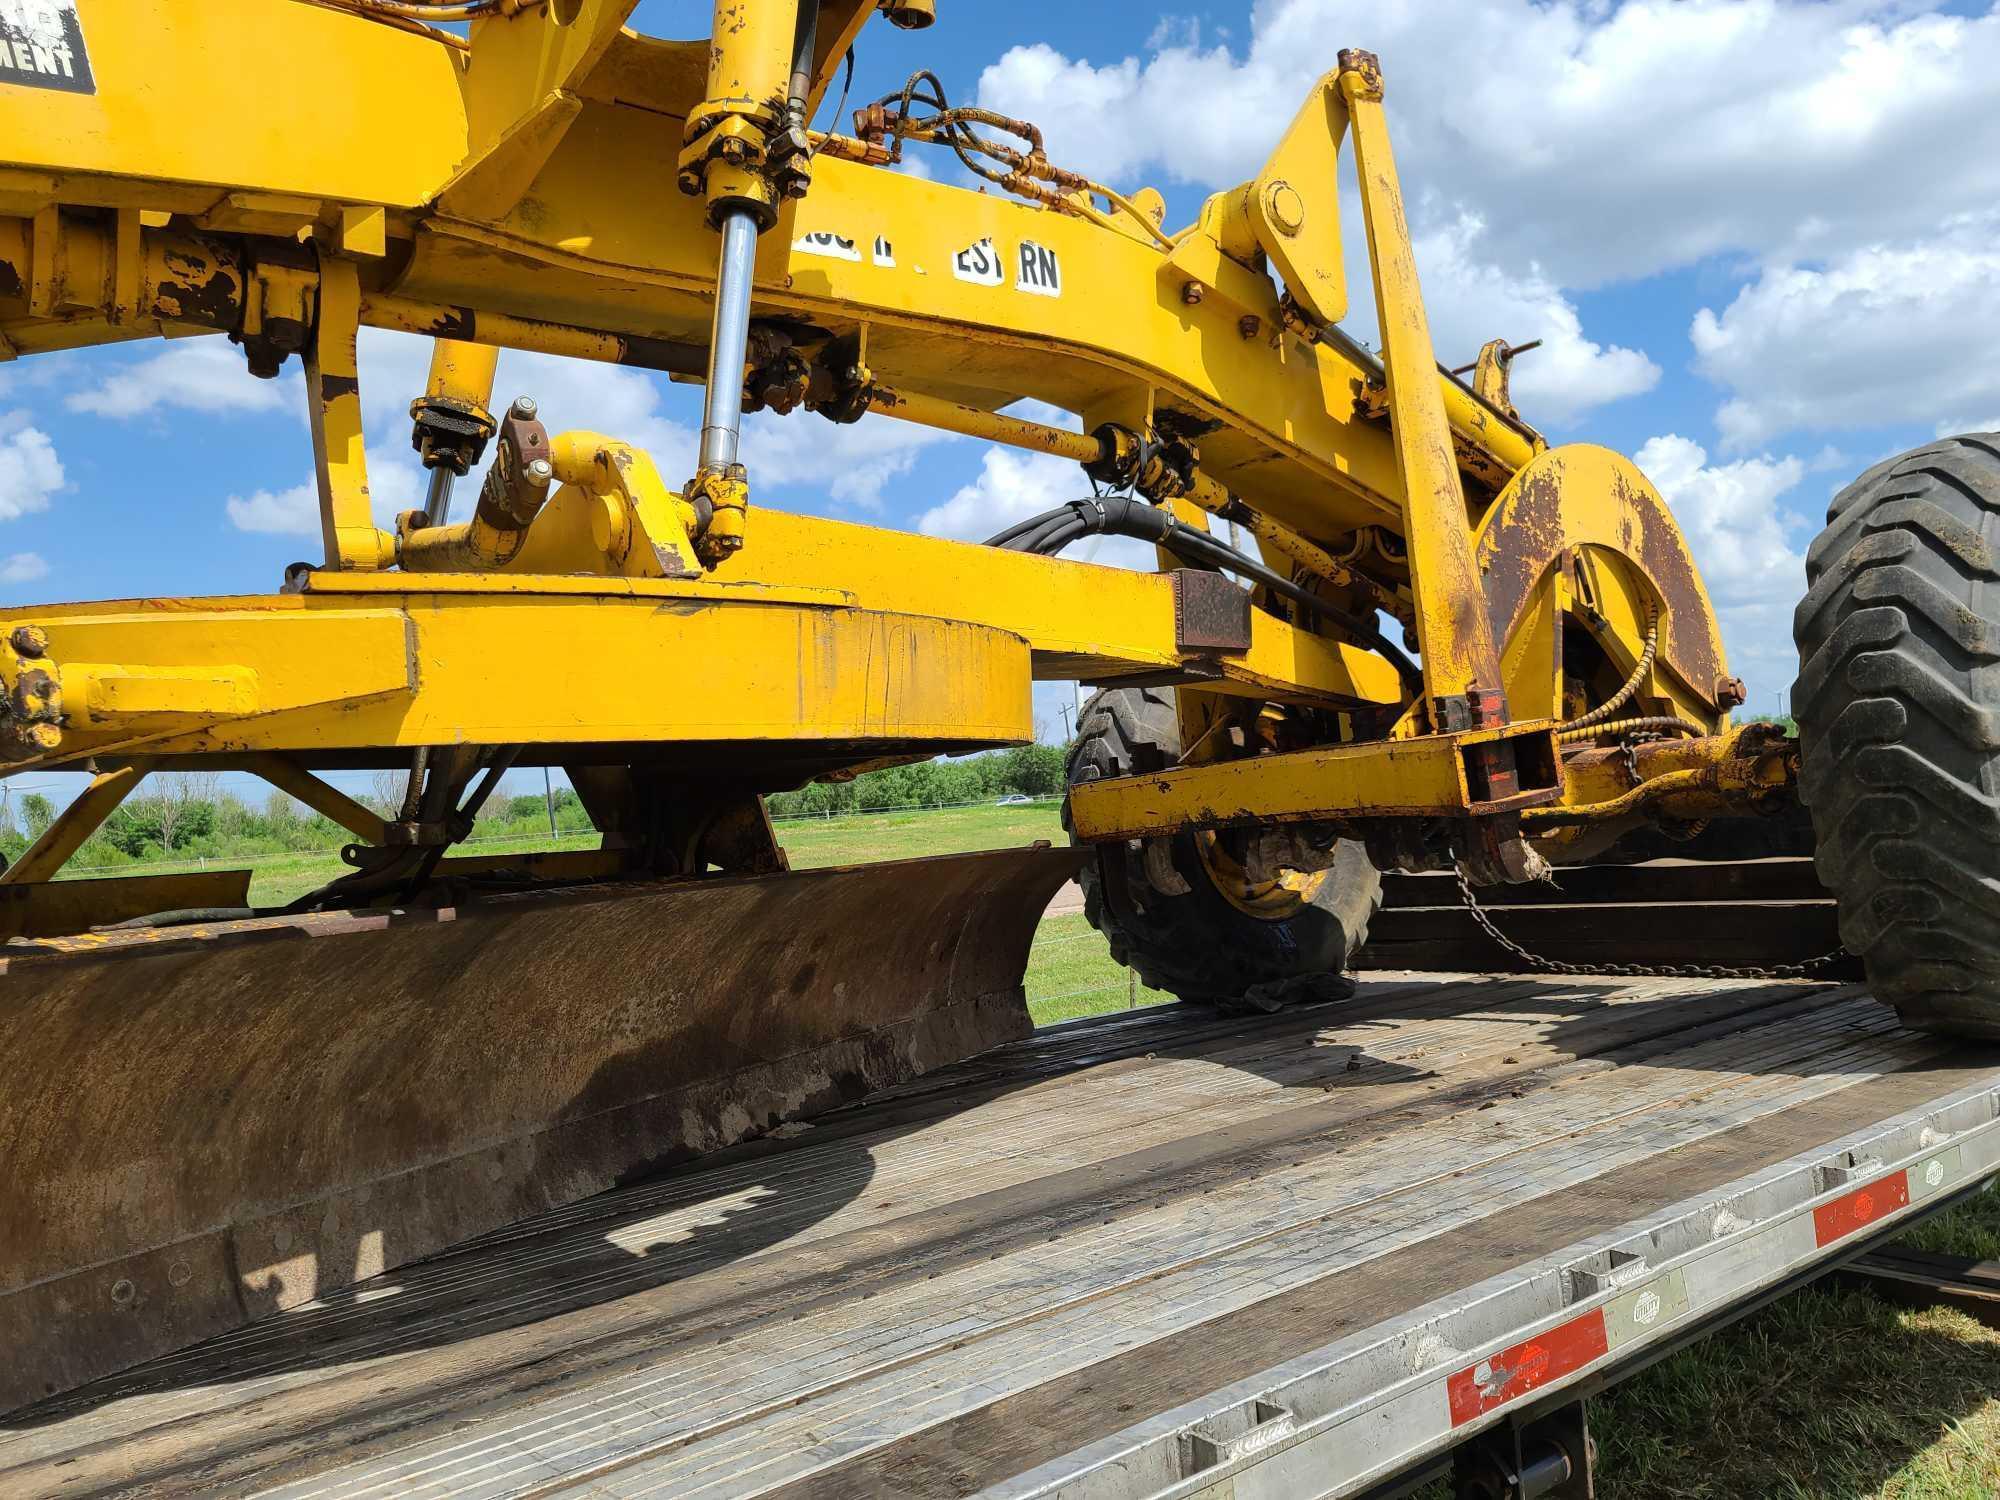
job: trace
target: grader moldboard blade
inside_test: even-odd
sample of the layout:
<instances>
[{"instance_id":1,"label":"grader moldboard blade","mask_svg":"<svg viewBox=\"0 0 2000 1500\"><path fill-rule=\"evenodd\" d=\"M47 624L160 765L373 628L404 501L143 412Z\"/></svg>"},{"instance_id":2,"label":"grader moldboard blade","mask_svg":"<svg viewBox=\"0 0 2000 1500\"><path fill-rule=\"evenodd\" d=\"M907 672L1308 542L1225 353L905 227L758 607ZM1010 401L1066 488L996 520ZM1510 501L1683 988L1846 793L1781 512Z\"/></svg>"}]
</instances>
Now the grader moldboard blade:
<instances>
[{"instance_id":1,"label":"grader moldboard blade","mask_svg":"<svg viewBox=\"0 0 2000 1500\"><path fill-rule=\"evenodd\" d=\"M0 1350L0 1409L10 1408L310 1299L469 1237L1028 1033L1021 981L1035 922L1081 856L1040 847L770 876L605 885L493 898L455 911L336 914L121 932L11 949L0 974Z\"/></svg>"}]
</instances>

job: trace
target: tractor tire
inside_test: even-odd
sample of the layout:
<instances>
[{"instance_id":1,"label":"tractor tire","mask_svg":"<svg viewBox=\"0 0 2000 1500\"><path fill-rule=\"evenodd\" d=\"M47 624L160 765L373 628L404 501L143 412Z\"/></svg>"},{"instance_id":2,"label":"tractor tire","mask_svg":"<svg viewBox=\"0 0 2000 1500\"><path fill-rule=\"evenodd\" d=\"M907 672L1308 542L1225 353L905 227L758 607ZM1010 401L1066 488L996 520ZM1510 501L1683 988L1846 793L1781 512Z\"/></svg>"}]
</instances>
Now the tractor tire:
<instances>
[{"instance_id":1,"label":"tractor tire","mask_svg":"<svg viewBox=\"0 0 2000 1500\"><path fill-rule=\"evenodd\" d=\"M1792 694L1802 752L1801 792L1814 824L1818 878L1837 898L1841 940L1863 963L1872 991L1918 1030L2000 1040L2000 433L1946 438L1874 467L1833 499L1825 528L1806 556L1808 589L1793 622L1802 669Z\"/></svg>"},{"instance_id":2,"label":"tractor tire","mask_svg":"<svg viewBox=\"0 0 2000 1500\"><path fill-rule=\"evenodd\" d=\"M1103 845L1079 875L1087 919L1107 940L1114 959L1133 968L1144 983L1188 1001L1237 1010L1271 1011L1288 1004L1345 998L1354 987L1342 976L1381 901L1381 879L1359 843L1342 840L1334 863L1309 890L1254 913L1225 895L1192 833ZM1180 758L1179 731L1172 691L1135 688L1099 691L1085 704L1066 766L1068 784L1169 768Z\"/></svg>"}]
</instances>

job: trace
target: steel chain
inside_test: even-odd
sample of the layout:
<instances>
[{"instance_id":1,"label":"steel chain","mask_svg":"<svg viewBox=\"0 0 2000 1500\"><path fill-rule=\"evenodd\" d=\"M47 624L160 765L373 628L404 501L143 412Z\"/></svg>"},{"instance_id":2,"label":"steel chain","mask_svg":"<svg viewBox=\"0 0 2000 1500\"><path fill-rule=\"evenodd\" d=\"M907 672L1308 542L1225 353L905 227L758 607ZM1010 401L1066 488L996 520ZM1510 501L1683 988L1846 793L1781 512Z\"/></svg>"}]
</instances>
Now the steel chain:
<instances>
[{"instance_id":1,"label":"steel chain","mask_svg":"<svg viewBox=\"0 0 2000 1500\"><path fill-rule=\"evenodd\" d=\"M1848 955L1844 946L1795 963L1766 966L1602 964L1583 964L1550 958L1536 953L1501 932L1478 901L1462 870L1454 873L1465 908L1489 938L1536 970L1568 975L1643 978L1776 979L1807 978L1812 970L1824 967Z\"/></svg>"}]
</instances>

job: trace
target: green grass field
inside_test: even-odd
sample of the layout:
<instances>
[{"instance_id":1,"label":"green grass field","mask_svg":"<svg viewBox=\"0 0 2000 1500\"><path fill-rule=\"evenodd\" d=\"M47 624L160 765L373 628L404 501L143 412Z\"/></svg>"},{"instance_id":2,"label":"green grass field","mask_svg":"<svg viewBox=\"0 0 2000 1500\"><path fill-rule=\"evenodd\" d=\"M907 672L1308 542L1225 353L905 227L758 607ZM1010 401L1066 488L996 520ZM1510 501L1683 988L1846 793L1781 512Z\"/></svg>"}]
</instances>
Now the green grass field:
<instances>
[{"instance_id":1,"label":"green grass field","mask_svg":"<svg viewBox=\"0 0 2000 1500\"><path fill-rule=\"evenodd\" d=\"M1612 1500L2000 1500L2000 1334L1954 1311L1905 1311L1867 1295L1821 1285L1800 1291L1619 1386L1592 1406L1600 1453L1600 1496ZM796 869L1007 847L1064 839L1054 802L1012 807L984 806L788 821L778 831ZM1041 1024L1172 998L1138 985L1078 913L1045 918L1034 941L1025 981L1031 1012ZM1940 1252L2000 1260L2000 1192L1992 1191L1911 1233L1908 1243ZM286 902L342 872L331 853L267 857L253 861L252 900L261 906ZM475 852L502 853L549 847L547 839L481 841ZM1421 1500L1447 1500L1448 1485L1427 1490ZM560 847L589 847L581 838Z\"/></svg>"},{"instance_id":2,"label":"green grass field","mask_svg":"<svg viewBox=\"0 0 2000 1500\"><path fill-rule=\"evenodd\" d=\"M1040 839L1063 841L1058 804L1052 801L1014 806L978 806L790 820L776 826L795 869L1022 846ZM250 901L255 906L282 905L347 871L335 850L208 860L207 868L251 868ZM597 835L586 834L553 841L541 835L474 840L462 851L481 855L593 847ZM73 867L58 878L129 875L195 868L183 862L145 861L93 872Z\"/></svg>"}]
</instances>

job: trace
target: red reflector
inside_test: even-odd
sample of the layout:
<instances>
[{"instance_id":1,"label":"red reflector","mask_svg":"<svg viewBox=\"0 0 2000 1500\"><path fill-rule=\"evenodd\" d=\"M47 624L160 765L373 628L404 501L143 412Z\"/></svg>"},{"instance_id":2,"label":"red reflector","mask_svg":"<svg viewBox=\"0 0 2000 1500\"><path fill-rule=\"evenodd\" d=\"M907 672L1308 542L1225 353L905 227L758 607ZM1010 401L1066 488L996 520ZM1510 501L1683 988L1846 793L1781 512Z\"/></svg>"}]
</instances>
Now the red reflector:
<instances>
[{"instance_id":1,"label":"red reflector","mask_svg":"<svg viewBox=\"0 0 2000 1500\"><path fill-rule=\"evenodd\" d=\"M1897 1171L1851 1191L1815 1209L1814 1218L1817 1245L1824 1246L1908 1205L1910 1201L1907 1171Z\"/></svg>"},{"instance_id":2,"label":"red reflector","mask_svg":"<svg viewBox=\"0 0 2000 1500\"><path fill-rule=\"evenodd\" d=\"M1452 1427L1457 1427L1604 1356L1609 1346L1603 1310L1597 1309L1491 1356L1449 1377L1447 1387Z\"/></svg>"}]
</instances>

